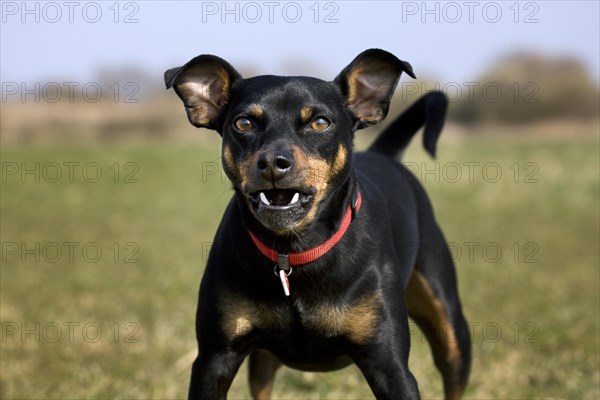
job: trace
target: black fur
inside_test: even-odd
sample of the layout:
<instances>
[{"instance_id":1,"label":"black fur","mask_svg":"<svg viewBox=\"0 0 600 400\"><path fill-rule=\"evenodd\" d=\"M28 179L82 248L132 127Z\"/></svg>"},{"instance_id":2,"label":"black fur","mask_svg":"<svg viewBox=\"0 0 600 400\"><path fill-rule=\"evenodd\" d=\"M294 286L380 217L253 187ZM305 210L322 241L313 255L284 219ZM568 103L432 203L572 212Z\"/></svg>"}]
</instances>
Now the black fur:
<instances>
[{"instance_id":1,"label":"black fur","mask_svg":"<svg viewBox=\"0 0 600 400\"><path fill-rule=\"evenodd\" d=\"M419 399L418 384L408 368L410 341L408 314L420 325L430 341L435 362L443 376L446 398L459 398L467 381L470 363L470 340L458 297L454 265L428 199L420 183L396 160L419 128L425 124L424 147L434 156L437 139L443 126L447 102L442 93L430 93L418 101L386 129L366 153L352 153L354 131L385 119L394 90L403 71L414 77L411 65L384 51L375 49L364 51L331 82L305 77L261 76L244 80L226 61L206 54L164 74L167 87L173 87L184 103L191 124L216 130L223 136L223 165L236 190L215 237L200 289L196 325L199 353L192 369L189 397L195 399L223 399L243 359L250 355L249 374L252 396L268 399L276 369L281 363L301 370L326 371L357 363L377 399ZM291 296L285 297L272 261L262 254L250 238L249 230L265 244L282 254L301 252L324 243L339 228L343 214L359 191L363 203L343 237L329 252L309 264L294 266L290 278Z\"/></svg>"}]
</instances>

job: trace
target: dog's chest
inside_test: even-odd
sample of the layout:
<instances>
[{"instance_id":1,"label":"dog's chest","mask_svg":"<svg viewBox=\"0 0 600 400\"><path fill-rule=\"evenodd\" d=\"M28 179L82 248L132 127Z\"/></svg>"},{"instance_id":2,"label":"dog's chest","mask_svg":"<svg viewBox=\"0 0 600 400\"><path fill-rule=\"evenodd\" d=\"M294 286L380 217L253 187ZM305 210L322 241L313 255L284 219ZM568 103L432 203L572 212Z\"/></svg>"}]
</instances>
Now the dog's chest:
<instances>
[{"instance_id":1,"label":"dog's chest","mask_svg":"<svg viewBox=\"0 0 600 400\"><path fill-rule=\"evenodd\" d=\"M303 336L326 339L344 337L354 343L361 344L373 336L381 316L381 294L377 292L371 292L359 297L347 304L338 302L328 301L313 303L308 303L298 300L286 299L279 303L261 303L238 295L228 294L221 297L220 303L221 323L224 333L229 340L234 340L250 334L260 334L279 337L285 336L294 337Z\"/></svg>"}]
</instances>

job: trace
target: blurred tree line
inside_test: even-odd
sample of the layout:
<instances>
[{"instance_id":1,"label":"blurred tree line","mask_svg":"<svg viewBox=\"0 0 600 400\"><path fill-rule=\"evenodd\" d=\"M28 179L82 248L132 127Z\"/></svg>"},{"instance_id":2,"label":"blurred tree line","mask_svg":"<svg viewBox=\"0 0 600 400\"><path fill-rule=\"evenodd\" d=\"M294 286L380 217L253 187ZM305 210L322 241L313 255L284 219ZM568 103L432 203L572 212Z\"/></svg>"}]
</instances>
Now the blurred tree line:
<instances>
[{"instance_id":1,"label":"blurred tree line","mask_svg":"<svg viewBox=\"0 0 600 400\"><path fill-rule=\"evenodd\" d=\"M47 137L82 137L108 139L137 136L161 138L186 133L192 136L197 133L190 129L175 94L165 90L162 74L152 74L141 68L132 66L124 68L103 69L98 72L96 81L71 83L69 79L44 82L4 82L1 127L3 140L17 140L25 142ZM443 90L450 100L448 120L463 125L512 125L561 119L597 123L600 119L600 83L579 60L567 58L553 58L527 53L519 53L507 56L495 63L493 68L470 82L443 82L431 80L402 80L392 103L391 117L398 114L428 91ZM301 60L290 60L284 66L288 73L321 76L320 70ZM242 66L243 75L249 77L265 72L256 70L249 66ZM381 127L373 127L371 132L376 133Z\"/></svg>"},{"instance_id":2,"label":"blurred tree line","mask_svg":"<svg viewBox=\"0 0 600 400\"><path fill-rule=\"evenodd\" d=\"M559 119L582 120L597 120L600 114L600 84L593 79L586 68L577 60L566 58L549 58L528 53L517 53L504 58L493 68L473 82L466 84L461 95L452 100L452 87L447 87L447 94L451 99L452 103L449 109L449 119L462 124L492 123L505 124L527 123L542 120Z\"/></svg>"}]
</instances>

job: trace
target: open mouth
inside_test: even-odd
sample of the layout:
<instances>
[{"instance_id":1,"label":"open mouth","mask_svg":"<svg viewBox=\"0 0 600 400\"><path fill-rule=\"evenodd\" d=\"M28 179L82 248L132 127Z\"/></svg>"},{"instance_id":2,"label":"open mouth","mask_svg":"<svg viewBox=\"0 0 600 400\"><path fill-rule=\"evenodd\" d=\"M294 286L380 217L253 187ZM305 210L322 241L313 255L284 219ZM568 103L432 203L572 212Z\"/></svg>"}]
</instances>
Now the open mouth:
<instances>
[{"instance_id":1,"label":"open mouth","mask_svg":"<svg viewBox=\"0 0 600 400\"><path fill-rule=\"evenodd\" d=\"M282 233L287 233L304 219L313 205L315 194L315 189L281 188L271 188L254 191L248 191L246 197L250 207L251 211L259 222L265 227L273 232Z\"/></svg>"},{"instance_id":2,"label":"open mouth","mask_svg":"<svg viewBox=\"0 0 600 400\"><path fill-rule=\"evenodd\" d=\"M308 203L313 196L294 189L269 189L251 194L251 199L259 209L286 210L296 207L300 207L305 204Z\"/></svg>"}]
</instances>

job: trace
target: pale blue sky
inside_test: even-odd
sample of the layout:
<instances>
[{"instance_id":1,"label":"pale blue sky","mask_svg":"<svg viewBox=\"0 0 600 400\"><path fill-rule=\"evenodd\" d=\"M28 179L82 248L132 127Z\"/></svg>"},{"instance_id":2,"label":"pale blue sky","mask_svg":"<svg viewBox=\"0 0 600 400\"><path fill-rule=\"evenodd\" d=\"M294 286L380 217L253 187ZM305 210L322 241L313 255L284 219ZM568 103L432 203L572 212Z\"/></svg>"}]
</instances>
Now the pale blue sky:
<instances>
[{"instance_id":1,"label":"pale blue sky","mask_svg":"<svg viewBox=\"0 0 600 400\"><path fill-rule=\"evenodd\" d=\"M331 80L358 52L371 47L383 48L410 62L418 76L435 77L443 82L463 82L471 80L508 52L519 50L536 51L544 54L573 56L582 60L595 78L599 81L600 55L599 29L600 11L598 1L459 1L455 2L357 1L318 2L314 1L266 1L248 2L137 1L133 2L87 1L27 2L25 11L22 1L2 1L1 54L1 78L3 82L27 82L54 79L80 81L92 81L100 69L137 66L160 78L165 69L182 64L194 56L204 52L219 55L241 69L250 67L260 73L287 74L312 74ZM134 23L123 23L128 18Z\"/></svg>"}]
</instances>

